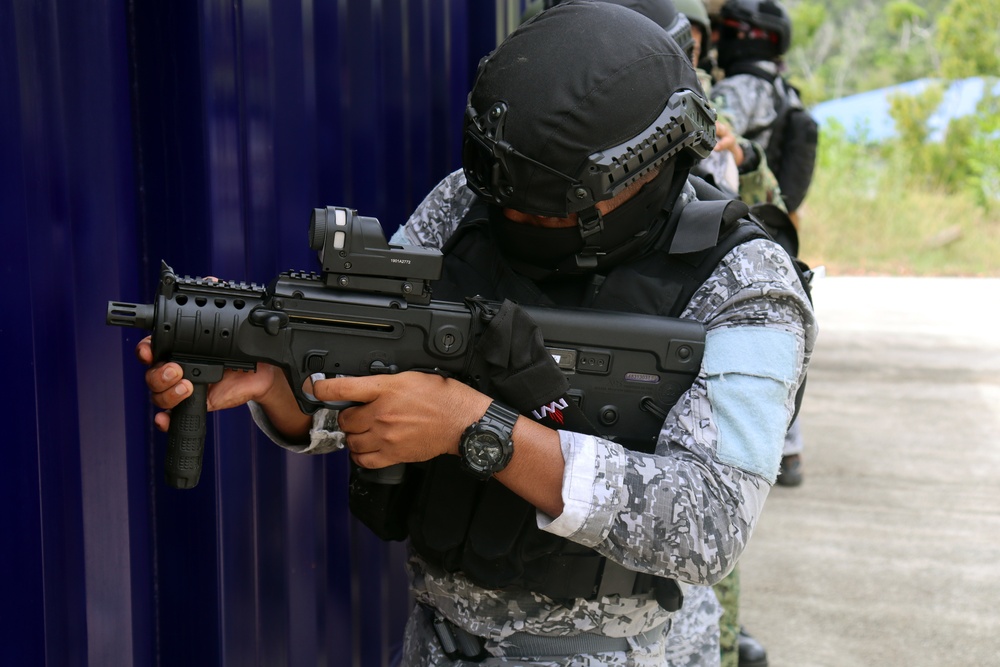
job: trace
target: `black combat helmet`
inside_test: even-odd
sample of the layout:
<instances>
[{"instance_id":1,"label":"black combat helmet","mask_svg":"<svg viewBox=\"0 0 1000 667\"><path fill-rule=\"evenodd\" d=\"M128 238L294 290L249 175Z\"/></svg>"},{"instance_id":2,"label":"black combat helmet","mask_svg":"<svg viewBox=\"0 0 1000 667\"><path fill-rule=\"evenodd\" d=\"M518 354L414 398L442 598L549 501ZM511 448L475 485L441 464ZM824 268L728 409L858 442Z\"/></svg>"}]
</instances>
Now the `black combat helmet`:
<instances>
[{"instance_id":1,"label":"black combat helmet","mask_svg":"<svg viewBox=\"0 0 1000 667\"><path fill-rule=\"evenodd\" d=\"M668 32L682 50L690 57L693 52L694 42L691 32L691 25L688 17L678 11L673 0L598 0L626 7L643 15L655 22L662 28Z\"/></svg>"},{"instance_id":2,"label":"black combat helmet","mask_svg":"<svg viewBox=\"0 0 1000 667\"><path fill-rule=\"evenodd\" d=\"M701 28L703 39L702 48L705 52L710 45L711 35L711 22L705 5L703 0L674 0L674 5L677 10L687 18L692 25L696 25Z\"/></svg>"},{"instance_id":3,"label":"black combat helmet","mask_svg":"<svg viewBox=\"0 0 1000 667\"><path fill-rule=\"evenodd\" d=\"M784 6L777 0L727 0L720 10L720 35L718 47L718 63L723 69L737 62L761 60L774 60L786 53L791 43L792 27L790 16Z\"/></svg>"},{"instance_id":4,"label":"black combat helmet","mask_svg":"<svg viewBox=\"0 0 1000 667\"><path fill-rule=\"evenodd\" d=\"M715 143L715 114L704 97L691 62L662 28L637 12L610 3L569 0L543 12L521 26L481 63L466 109L463 164L469 186L484 200L497 206L537 215L559 217L579 213L578 235L594 255L604 255L643 231L631 227L651 224L650 218L613 225L613 232L604 233L603 219L594 204L612 198L655 167L673 183L684 180L692 162L708 155Z\"/></svg>"},{"instance_id":5,"label":"black combat helmet","mask_svg":"<svg viewBox=\"0 0 1000 667\"><path fill-rule=\"evenodd\" d=\"M690 56L693 52L694 45L689 17L678 11L673 0L595 0L626 7L643 15L657 23L661 28L665 29L678 44L684 52ZM560 0L529 0L520 22L525 22L544 10L560 4Z\"/></svg>"}]
</instances>

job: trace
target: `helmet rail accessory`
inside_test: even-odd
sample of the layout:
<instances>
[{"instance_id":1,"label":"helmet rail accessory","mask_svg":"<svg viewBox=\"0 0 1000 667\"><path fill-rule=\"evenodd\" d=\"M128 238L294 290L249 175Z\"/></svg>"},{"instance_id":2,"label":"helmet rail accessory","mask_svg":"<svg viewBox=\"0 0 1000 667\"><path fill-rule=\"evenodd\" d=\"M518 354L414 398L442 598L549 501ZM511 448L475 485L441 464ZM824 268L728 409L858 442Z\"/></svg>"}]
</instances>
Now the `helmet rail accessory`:
<instances>
[{"instance_id":1,"label":"helmet rail accessory","mask_svg":"<svg viewBox=\"0 0 1000 667\"><path fill-rule=\"evenodd\" d=\"M628 141L592 153L576 175L566 174L526 155L504 139L504 126L508 109L506 102L496 101L480 114L472 105L471 96L466 111L466 126L463 144L463 162L469 187L483 199L505 208L515 192L527 182L533 169L541 169L567 183L563 210L524 210L523 213L561 217L593 207L598 202L612 198L653 168L684 152L696 160L708 157L715 144L715 111L700 93L681 89L671 95L659 116L643 131Z\"/></svg>"}]
</instances>

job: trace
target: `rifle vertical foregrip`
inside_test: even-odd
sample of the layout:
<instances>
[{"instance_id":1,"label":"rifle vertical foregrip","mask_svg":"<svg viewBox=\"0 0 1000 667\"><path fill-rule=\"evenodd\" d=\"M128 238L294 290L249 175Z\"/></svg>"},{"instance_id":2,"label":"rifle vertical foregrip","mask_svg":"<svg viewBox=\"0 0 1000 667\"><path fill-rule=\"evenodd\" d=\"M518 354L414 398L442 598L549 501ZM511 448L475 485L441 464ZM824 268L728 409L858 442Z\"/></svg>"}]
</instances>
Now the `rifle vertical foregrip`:
<instances>
[{"instance_id":1,"label":"rifle vertical foregrip","mask_svg":"<svg viewBox=\"0 0 1000 667\"><path fill-rule=\"evenodd\" d=\"M202 470L206 424L207 398L208 384L193 383L193 394L172 409L165 463L165 480L171 486L178 489L190 489L197 485Z\"/></svg>"}]
</instances>

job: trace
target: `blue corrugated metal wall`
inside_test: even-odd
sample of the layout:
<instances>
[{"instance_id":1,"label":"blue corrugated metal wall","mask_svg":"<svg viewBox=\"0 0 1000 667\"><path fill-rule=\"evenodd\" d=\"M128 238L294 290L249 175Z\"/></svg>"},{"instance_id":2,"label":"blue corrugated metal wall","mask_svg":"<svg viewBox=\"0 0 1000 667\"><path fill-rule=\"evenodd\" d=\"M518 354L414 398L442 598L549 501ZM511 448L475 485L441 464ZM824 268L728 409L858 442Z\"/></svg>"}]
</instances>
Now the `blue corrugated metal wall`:
<instances>
[{"instance_id":1,"label":"blue corrugated metal wall","mask_svg":"<svg viewBox=\"0 0 1000 667\"><path fill-rule=\"evenodd\" d=\"M346 457L303 458L287 455L257 433L243 410L213 418L201 484L192 491L175 491L162 483L163 435L154 431L141 368L131 353L142 333L104 326L107 300L149 301L162 258L181 272L265 282L282 269L314 267L306 238L309 211L316 205L347 205L379 218L390 233L440 177L457 166L463 102L476 62L514 22L524 2L473 0L183 0L167 2L0 0L0 215L5 235L2 290L9 308L0 321L0 348L8 385L4 394L6 479L0 487L0 524L4 594L0 600L0 663L15 665L386 665L408 611L400 545L383 545L350 519L345 505Z\"/></svg>"}]
</instances>

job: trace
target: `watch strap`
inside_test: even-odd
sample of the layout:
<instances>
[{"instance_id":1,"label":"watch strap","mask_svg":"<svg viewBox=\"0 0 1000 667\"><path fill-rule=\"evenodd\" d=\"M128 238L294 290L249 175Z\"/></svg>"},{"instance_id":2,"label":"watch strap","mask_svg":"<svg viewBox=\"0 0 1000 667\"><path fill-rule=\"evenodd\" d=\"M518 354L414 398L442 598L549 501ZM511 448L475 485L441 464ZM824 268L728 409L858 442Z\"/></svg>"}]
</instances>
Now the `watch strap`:
<instances>
[{"instance_id":1,"label":"watch strap","mask_svg":"<svg viewBox=\"0 0 1000 667\"><path fill-rule=\"evenodd\" d=\"M507 434L507 438L510 438L515 424L520 414L497 401L493 401L486 411L479 423L490 426L498 430Z\"/></svg>"}]
</instances>

